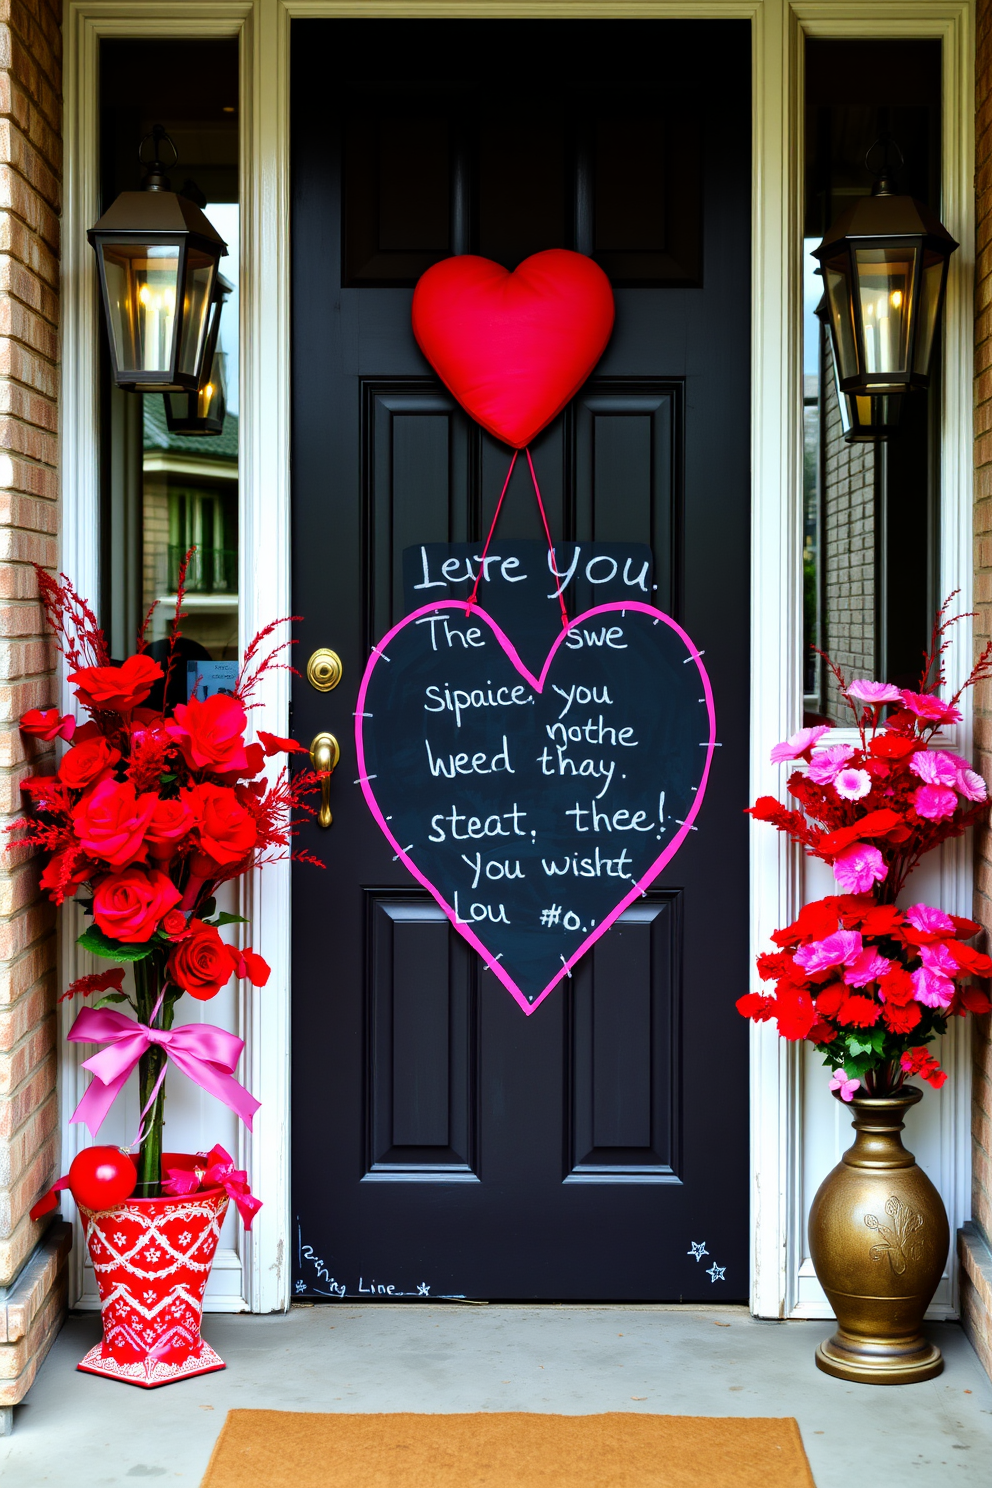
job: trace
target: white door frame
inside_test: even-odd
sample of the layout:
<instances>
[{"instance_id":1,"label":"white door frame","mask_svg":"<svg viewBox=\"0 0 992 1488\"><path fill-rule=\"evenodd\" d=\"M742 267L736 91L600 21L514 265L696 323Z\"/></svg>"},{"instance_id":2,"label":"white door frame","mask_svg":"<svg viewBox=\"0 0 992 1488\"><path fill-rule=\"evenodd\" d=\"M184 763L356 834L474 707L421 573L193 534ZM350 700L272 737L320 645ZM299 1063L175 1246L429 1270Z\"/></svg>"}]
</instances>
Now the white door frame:
<instances>
[{"instance_id":1,"label":"white door frame","mask_svg":"<svg viewBox=\"0 0 992 1488\"><path fill-rule=\"evenodd\" d=\"M767 765L768 747L801 723L801 198L804 37L935 37L943 40L944 108L941 216L962 247L951 261L944 342L942 442L942 593L959 587L964 610L971 598L974 0L585 0L66 0L64 29L65 165L62 276L62 566L84 594L98 593L98 430L95 386L99 329L96 275L84 232L97 217L98 45L102 37L239 37L241 57L241 637L290 609L289 526L290 313L289 168L289 26L292 17L702 18L750 20L753 38L752 498L751 795L781 790L780 772ZM246 1304L261 1313L289 1306L290 968L290 872L286 864L257 875L244 891L254 943L274 968L268 987L244 995L238 1030L246 1041L244 1076L263 1105L240 1156L265 1204L242 1250ZM754 1026L751 1039L752 1311L767 1318L793 1314L802 1252L801 1075L797 1051L765 1026ZM794 914L801 895L800 861L778 835L758 826L751 838L751 940L755 951ZM952 1225L969 1212L970 1156L966 1039L954 1040L956 1075L948 1139L959 1178ZM945 865L946 901L970 907L971 867L962 843ZM270 673L264 701L270 729L288 731L289 677ZM66 1115L80 1092L77 1050L63 1049L62 1104ZM970 630L962 626L948 662L951 678L964 676L971 654ZM74 935L65 933L61 975L75 970ZM962 754L971 748L970 713L955 735ZM65 1163L78 1142L78 1127L65 1127Z\"/></svg>"}]
</instances>

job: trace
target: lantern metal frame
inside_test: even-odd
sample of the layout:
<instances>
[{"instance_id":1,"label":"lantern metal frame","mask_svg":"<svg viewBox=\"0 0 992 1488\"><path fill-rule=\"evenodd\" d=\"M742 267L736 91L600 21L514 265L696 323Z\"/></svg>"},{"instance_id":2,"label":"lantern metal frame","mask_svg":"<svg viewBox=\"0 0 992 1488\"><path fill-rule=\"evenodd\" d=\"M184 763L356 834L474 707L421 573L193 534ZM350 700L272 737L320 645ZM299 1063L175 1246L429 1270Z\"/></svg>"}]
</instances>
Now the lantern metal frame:
<instances>
[{"instance_id":1,"label":"lantern metal frame","mask_svg":"<svg viewBox=\"0 0 992 1488\"><path fill-rule=\"evenodd\" d=\"M928 207L912 197L896 193L886 165L878 175L870 196L862 197L842 213L813 252L821 265L841 392L846 394L893 395L930 386L929 368L938 339L950 256L959 246ZM912 253L912 281L904 288L907 294L904 367L869 371L864 326L864 298L860 290L862 268L858 256L868 250L894 250L906 261ZM935 295L925 287L924 276L939 263L941 271ZM925 358L921 358L921 336L930 336ZM854 354L840 355L841 343L849 344ZM839 275L841 283L835 290L830 276ZM845 323L845 337L840 336L841 323ZM923 315L929 303L932 314ZM877 145L866 156L867 163Z\"/></svg>"},{"instance_id":2,"label":"lantern metal frame","mask_svg":"<svg viewBox=\"0 0 992 1488\"><path fill-rule=\"evenodd\" d=\"M226 412L226 389L223 384L223 377L215 364L225 355L217 351L220 321L224 304L233 292L233 286L219 274L215 278L214 296L203 359L203 372L197 389L193 392L166 392L163 397L167 426L170 433L187 436L213 436L222 434ZM216 404L212 399L209 413L200 413L200 400L210 383L217 383ZM176 411L176 404L185 404L185 412Z\"/></svg>"},{"instance_id":3,"label":"lantern metal frame","mask_svg":"<svg viewBox=\"0 0 992 1488\"><path fill-rule=\"evenodd\" d=\"M904 398L903 393L876 394L846 393L842 390L833 327L825 292L813 312L826 331L829 339L834 388L841 420L843 436L846 443L879 442L888 439L899 428Z\"/></svg>"},{"instance_id":4,"label":"lantern metal frame","mask_svg":"<svg viewBox=\"0 0 992 1488\"><path fill-rule=\"evenodd\" d=\"M209 308L198 343L194 360L184 369L180 363L190 311L187 291L192 251L206 258L210 276L206 297L208 308L213 301L220 259L227 255L227 244L193 201L172 191L159 155L162 142L167 140L178 161L178 153L162 126L158 124L139 146L139 161L147 139L154 141L154 159L147 164L141 190L122 192L86 235L96 255L100 288L115 384L126 391L149 392L183 391L196 393L203 375L209 329ZM167 366L160 370L121 365L122 346L118 344L114 298L108 282L105 249L116 247L174 248L176 263L172 339ZM130 301L121 315L134 327L139 316ZM138 336L132 329L131 344L138 345Z\"/></svg>"}]
</instances>

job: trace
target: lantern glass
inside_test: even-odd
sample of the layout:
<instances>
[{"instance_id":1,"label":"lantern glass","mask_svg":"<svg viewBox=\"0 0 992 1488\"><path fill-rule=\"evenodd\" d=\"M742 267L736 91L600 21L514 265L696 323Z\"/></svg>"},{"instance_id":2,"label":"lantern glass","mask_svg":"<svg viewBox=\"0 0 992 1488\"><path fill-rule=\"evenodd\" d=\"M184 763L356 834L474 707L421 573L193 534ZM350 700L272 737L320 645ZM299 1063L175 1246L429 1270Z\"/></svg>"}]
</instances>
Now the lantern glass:
<instances>
[{"instance_id":1,"label":"lantern glass","mask_svg":"<svg viewBox=\"0 0 992 1488\"><path fill-rule=\"evenodd\" d=\"M191 377L195 376L200 363L207 331L214 279L217 267L216 258L192 245L188 249L185 277L185 293L181 341L179 350L178 373Z\"/></svg>"},{"instance_id":2,"label":"lantern glass","mask_svg":"<svg viewBox=\"0 0 992 1488\"><path fill-rule=\"evenodd\" d=\"M178 244L152 244L131 242L107 242L101 245L110 325L117 365L120 371L140 375L144 373L168 373L171 367L178 295L181 249Z\"/></svg>"},{"instance_id":3,"label":"lantern glass","mask_svg":"<svg viewBox=\"0 0 992 1488\"><path fill-rule=\"evenodd\" d=\"M849 262L846 255L827 263L823 273L831 323L834 331L833 342L838 362L837 375L841 380L858 376L858 358L852 311L853 299L849 292Z\"/></svg>"},{"instance_id":4,"label":"lantern glass","mask_svg":"<svg viewBox=\"0 0 992 1488\"><path fill-rule=\"evenodd\" d=\"M226 409L226 354L214 353L209 376L195 392L169 392L164 396L167 425L171 433L195 436L223 434Z\"/></svg>"},{"instance_id":5,"label":"lantern glass","mask_svg":"<svg viewBox=\"0 0 992 1488\"><path fill-rule=\"evenodd\" d=\"M919 317L914 364L914 372L925 374L928 370L942 304L947 271L947 258L927 250L924 257L920 296Z\"/></svg>"},{"instance_id":6,"label":"lantern glass","mask_svg":"<svg viewBox=\"0 0 992 1488\"><path fill-rule=\"evenodd\" d=\"M844 394L841 401L847 416L842 416L844 427L844 438L847 443L866 442L875 442L889 437L898 427L902 411L903 395L899 393L886 394Z\"/></svg>"},{"instance_id":7,"label":"lantern glass","mask_svg":"<svg viewBox=\"0 0 992 1488\"><path fill-rule=\"evenodd\" d=\"M904 380L908 372L908 334L914 308L912 299L917 253L916 247L856 247L854 251L864 344L864 372L872 379L898 374Z\"/></svg>"}]
</instances>

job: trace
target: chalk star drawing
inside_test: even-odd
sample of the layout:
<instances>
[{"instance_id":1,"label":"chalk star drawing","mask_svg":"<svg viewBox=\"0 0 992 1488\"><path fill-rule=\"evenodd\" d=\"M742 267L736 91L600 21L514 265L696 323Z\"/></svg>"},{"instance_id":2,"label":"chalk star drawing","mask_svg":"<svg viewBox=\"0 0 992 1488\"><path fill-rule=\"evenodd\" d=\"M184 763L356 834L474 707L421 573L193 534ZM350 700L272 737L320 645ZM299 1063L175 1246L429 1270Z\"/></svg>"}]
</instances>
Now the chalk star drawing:
<instances>
[{"instance_id":1,"label":"chalk star drawing","mask_svg":"<svg viewBox=\"0 0 992 1488\"><path fill-rule=\"evenodd\" d=\"M419 1283L417 1289L417 1295L426 1296L430 1294L430 1286L425 1283Z\"/></svg>"},{"instance_id":2,"label":"chalk star drawing","mask_svg":"<svg viewBox=\"0 0 992 1488\"><path fill-rule=\"evenodd\" d=\"M711 1283L715 1283L716 1281L725 1279L726 1267L720 1267L714 1263L708 1270L706 1274L710 1275Z\"/></svg>"},{"instance_id":3,"label":"chalk star drawing","mask_svg":"<svg viewBox=\"0 0 992 1488\"><path fill-rule=\"evenodd\" d=\"M691 1248L686 1255L692 1255L697 1262L701 1260L703 1256L709 1254L705 1242L698 1242L690 1242Z\"/></svg>"},{"instance_id":4,"label":"chalk star drawing","mask_svg":"<svg viewBox=\"0 0 992 1488\"><path fill-rule=\"evenodd\" d=\"M297 1293L306 1291L306 1283L302 1279L295 1282L295 1289Z\"/></svg>"}]
</instances>

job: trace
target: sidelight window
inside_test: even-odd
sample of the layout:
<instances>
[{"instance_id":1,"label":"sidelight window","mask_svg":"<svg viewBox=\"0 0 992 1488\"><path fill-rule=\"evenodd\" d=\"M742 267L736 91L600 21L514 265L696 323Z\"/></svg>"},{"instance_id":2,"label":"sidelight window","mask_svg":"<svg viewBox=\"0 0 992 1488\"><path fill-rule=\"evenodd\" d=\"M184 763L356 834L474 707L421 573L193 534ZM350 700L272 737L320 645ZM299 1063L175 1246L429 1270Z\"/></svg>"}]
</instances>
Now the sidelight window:
<instances>
[{"instance_id":1,"label":"sidelight window","mask_svg":"<svg viewBox=\"0 0 992 1488\"><path fill-rule=\"evenodd\" d=\"M905 163L896 170L896 189L940 209L941 50L939 41L806 41L806 181L804 241L803 400L804 454L803 499L804 684L806 723L849 724L852 719L835 680L814 647L826 651L848 677L878 677L906 687L916 684L938 595L938 479L939 357L934 358L931 388L894 397L847 399L839 388L829 334L816 309L835 286L824 282L810 253L852 198L869 195L873 180L864 157L877 140L890 140ZM864 305L867 357L883 346L899 345L904 330L906 295L894 292L880 260L878 279L888 292ZM883 423L886 439L866 438L867 426Z\"/></svg>"},{"instance_id":2,"label":"sidelight window","mask_svg":"<svg viewBox=\"0 0 992 1488\"><path fill-rule=\"evenodd\" d=\"M114 388L106 355L101 382L103 436L101 617L115 657L127 656L146 613L153 611L146 634L154 656L164 652L171 635L179 577L186 553L193 550L185 575L183 651L187 666L178 668L171 702L183 701L193 685L222 681L230 667L214 671L208 664L236 662L238 654L239 436L238 323L239 206L238 201L238 47L235 41L107 41L101 46L101 187L104 205L139 183L138 143L160 122L175 145L179 161L168 172L172 189L194 200L229 247L219 266L225 294L206 384L194 395L134 394Z\"/></svg>"}]
</instances>

